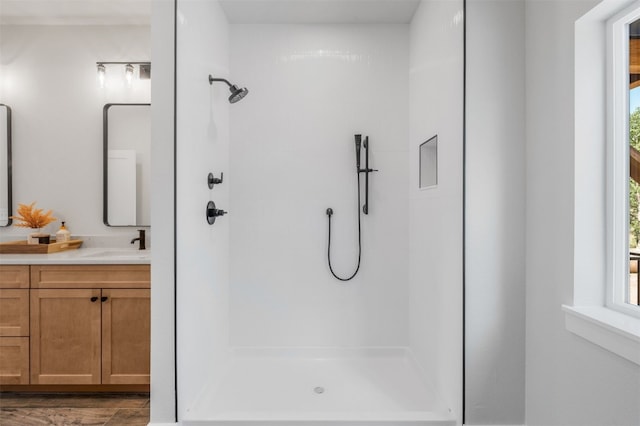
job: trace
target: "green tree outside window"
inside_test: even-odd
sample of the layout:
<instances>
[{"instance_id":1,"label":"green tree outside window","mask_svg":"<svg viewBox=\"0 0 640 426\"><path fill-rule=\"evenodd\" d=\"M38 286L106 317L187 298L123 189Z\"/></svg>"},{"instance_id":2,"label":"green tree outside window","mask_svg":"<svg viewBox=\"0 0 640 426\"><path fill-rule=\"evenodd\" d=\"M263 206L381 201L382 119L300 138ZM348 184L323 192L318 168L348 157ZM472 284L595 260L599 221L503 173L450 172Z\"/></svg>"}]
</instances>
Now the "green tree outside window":
<instances>
[{"instance_id":1,"label":"green tree outside window","mask_svg":"<svg viewBox=\"0 0 640 426\"><path fill-rule=\"evenodd\" d=\"M639 216L640 194L640 184L632 179L629 179L629 186L629 244L631 248L636 248L640 242L640 220ZM630 135L629 136L630 146L640 151L640 108L636 108L630 115L629 126Z\"/></svg>"}]
</instances>

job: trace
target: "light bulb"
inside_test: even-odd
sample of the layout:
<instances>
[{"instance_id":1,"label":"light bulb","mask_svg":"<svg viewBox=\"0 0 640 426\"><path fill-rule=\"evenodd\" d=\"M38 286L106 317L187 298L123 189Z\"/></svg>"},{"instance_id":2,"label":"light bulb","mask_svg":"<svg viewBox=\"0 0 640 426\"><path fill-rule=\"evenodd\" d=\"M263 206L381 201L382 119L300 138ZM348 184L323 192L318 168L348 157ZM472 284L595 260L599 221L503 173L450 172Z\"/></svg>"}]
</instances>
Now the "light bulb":
<instances>
[{"instance_id":1,"label":"light bulb","mask_svg":"<svg viewBox=\"0 0 640 426\"><path fill-rule=\"evenodd\" d=\"M104 88L105 84L106 70L105 66L102 64L98 64L97 67L97 73L98 83L100 88Z\"/></svg>"},{"instance_id":2,"label":"light bulb","mask_svg":"<svg viewBox=\"0 0 640 426\"><path fill-rule=\"evenodd\" d=\"M133 73L134 69L133 65L129 64L127 64L125 68L125 76L126 82L128 87L131 87L133 78Z\"/></svg>"}]
</instances>

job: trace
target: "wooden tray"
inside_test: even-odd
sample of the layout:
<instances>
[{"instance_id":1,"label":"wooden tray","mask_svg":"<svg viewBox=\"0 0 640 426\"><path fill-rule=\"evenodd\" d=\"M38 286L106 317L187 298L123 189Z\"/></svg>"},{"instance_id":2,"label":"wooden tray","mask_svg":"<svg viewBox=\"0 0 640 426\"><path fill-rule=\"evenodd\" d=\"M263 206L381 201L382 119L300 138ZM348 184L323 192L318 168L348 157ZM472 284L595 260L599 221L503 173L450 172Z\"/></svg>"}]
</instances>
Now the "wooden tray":
<instances>
[{"instance_id":1,"label":"wooden tray","mask_svg":"<svg viewBox=\"0 0 640 426\"><path fill-rule=\"evenodd\" d=\"M27 244L26 239L21 241L15 241L0 243L0 254L46 254L75 249L79 248L83 242L82 240L74 240L58 243L53 240L48 244Z\"/></svg>"}]
</instances>

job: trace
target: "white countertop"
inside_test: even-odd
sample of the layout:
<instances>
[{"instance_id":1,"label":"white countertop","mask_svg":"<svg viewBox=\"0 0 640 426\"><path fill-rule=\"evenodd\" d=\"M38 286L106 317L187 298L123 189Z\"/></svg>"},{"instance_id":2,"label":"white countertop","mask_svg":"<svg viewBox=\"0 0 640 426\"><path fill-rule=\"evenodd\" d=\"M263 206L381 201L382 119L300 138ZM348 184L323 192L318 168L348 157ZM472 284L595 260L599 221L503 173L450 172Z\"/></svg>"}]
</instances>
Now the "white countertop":
<instances>
[{"instance_id":1,"label":"white countertop","mask_svg":"<svg viewBox=\"0 0 640 426\"><path fill-rule=\"evenodd\" d=\"M151 264L151 250L138 250L134 248L107 248L103 247L81 248L48 254L0 254L0 265L22 265L53 264L68 265L83 264L87 265L94 264Z\"/></svg>"}]
</instances>

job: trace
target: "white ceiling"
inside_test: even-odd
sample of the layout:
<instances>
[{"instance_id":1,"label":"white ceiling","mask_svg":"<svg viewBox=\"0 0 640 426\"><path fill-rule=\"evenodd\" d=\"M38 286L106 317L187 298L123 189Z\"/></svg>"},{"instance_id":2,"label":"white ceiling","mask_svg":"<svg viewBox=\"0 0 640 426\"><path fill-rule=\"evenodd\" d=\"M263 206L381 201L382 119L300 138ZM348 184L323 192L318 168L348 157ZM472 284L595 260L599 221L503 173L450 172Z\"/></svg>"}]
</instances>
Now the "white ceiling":
<instances>
[{"instance_id":1,"label":"white ceiling","mask_svg":"<svg viewBox=\"0 0 640 426\"><path fill-rule=\"evenodd\" d=\"M136 25L149 25L151 13L151 0L0 0L0 24L9 25L13 24L20 25L38 24L43 25L115 25L119 24Z\"/></svg>"},{"instance_id":2,"label":"white ceiling","mask_svg":"<svg viewBox=\"0 0 640 426\"><path fill-rule=\"evenodd\" d=\"M272 24L281 23L306 24L326 24L330 23L345 24L370 23L409 23L421 0L221 0L220 2L230 22L251 24L262 23Z\"/></svg>"}]
</instances>

